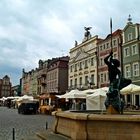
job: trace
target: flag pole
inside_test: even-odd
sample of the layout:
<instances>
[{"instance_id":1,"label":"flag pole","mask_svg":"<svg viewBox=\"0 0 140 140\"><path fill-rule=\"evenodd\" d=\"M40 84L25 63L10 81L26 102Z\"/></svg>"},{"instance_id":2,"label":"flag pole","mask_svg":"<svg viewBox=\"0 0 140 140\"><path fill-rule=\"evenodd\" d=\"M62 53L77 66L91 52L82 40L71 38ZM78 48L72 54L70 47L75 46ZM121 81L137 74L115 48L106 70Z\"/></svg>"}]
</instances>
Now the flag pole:
<instances>
[{"instance_id":1,"label":"flag pole","mask_svg":"<svg viewBox=\"0 0 140 140\"><path fill-rule=\"evenodd\" d=\"M111 38L111 51L113 51L112 40L112 18L110 18L110 26Z\"/></svg>"}]
</instances>

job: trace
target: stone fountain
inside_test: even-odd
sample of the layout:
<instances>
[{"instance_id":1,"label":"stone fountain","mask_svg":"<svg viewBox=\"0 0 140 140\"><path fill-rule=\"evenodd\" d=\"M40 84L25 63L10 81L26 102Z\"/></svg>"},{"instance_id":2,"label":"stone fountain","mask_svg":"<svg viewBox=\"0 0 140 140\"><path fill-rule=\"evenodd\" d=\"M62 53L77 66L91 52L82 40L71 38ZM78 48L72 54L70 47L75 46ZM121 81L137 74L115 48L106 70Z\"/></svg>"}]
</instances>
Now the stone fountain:
<instances>
[{"instance_id":1,"label":"stone fountain","mask_svg":"<svg viewBox=\"0 0 140 140\"><path fill-rule=\"evenodd\" d=\"M107 66L108 66L109 78L110 81L109 90L107 93L107 95L105 103L106 108L106 112L99 113L95 112L91 112L85 111L84 113L82 112L72 112L68 111L64 112L52 112L55 117L55 122L52 129L54 133L58 133L62 135L66 136L70 139L75 140L140 140L140 115L132 114L123 114L123 106L120 94L120 90L131 83L131 81L132 80L123 78L121 72L118 67L120 66L120 62L116 59L113 59L113 50L111 45L111 49L110 53L104 60ZM111 38L112 36L112 31L111 33Z\"/></svg>"}]
</instances>

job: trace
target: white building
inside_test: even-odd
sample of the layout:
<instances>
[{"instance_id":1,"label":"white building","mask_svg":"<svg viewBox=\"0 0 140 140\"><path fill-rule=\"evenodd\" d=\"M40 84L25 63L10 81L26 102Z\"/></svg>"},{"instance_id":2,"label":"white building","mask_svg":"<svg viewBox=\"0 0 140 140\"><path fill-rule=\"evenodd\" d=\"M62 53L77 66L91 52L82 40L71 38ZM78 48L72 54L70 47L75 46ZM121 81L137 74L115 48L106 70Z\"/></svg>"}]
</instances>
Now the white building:
<instances>
[{"instance_id":1,"label":"white building","mask_svg":"<svg viewBox=\"0 0 140 140\"><path fill-rule=\"evenodd\" d=\"M74 47L71 49L70 50L69 70L69 75L68 80L69 80L68 84L69 86L69 90L78 88L79 89L96 88L97 88L97 46L98 40L99 40L97 35L93 37L91 37L90 33L91 32L87 31L91 29L86 30L85 35L85 36L82 43L80 44L79 44L76 42Z\"/></svg>"}]
</instances>

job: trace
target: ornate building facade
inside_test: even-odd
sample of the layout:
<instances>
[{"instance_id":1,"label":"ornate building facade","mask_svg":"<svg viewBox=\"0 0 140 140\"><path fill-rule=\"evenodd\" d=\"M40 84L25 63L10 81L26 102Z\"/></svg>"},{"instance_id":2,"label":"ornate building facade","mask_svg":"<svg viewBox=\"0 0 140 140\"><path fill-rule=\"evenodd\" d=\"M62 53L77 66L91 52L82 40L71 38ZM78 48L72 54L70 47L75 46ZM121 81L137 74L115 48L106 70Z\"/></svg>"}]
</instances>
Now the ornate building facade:
<instances>
[{"instance_id":1,"label":"ornate building facade","mask_svg":"<svg viewBox=\"0 0 140 140\"><path fill-rule=\"evenodd\" d=\"M79 44L76 42L74 47L71 49L70 50L69 70L69 79L68 77L69 83L69 90L74 89L86 89L90 87L91 88L97 88L98 84L97 77L97 44L99 40L97 35L93 37L91 35L89 31L91 28L88 27L88 28L85 27L86 32L85 33L83 41L81 44Z\"/></svg>"},{"instance_id":2,"label":"ornate building facade","mask_svg":"<svg viewBox=\"0 0 140 140\"><path fill-rule=\"evenodd\" d=\"M21 85L21 94L24 95L37 95L37 71L36 70L32 70L28 72L25 72L24 68L22 72Z\"/></svg>"},{"instance_id":3,"label":"ornate building facade","mask_svg":"<svg viewBox=\"0 0 140 140\"><path fill-rule=\"evenodd\" d=\"M140 24L133 24L130 17L129 16L128 22L124 29L123 30L123 43L122 47L123 47L122 51L123 57L123 61L124 77L126 78L130 78L134 84L140 85Z\"/></svg>"},{"instance_id":4,"label":"ornate building facade","mask_svg":"<svg viewBox=\"0 0 140 140\"><path fill-rule=\"evenodd\" d=\"M68 66L69 58L67 55L66 57L62 57L53 59L51 60L48 66L47 77L47 93L57 94L61 94L66 92L68 88Z\"/></svg>"},{"instance_id":5,"label":"ornate building facade","mask_svg":"<svg viewBox=\"0 0 140 140\"><path fill-rule=\"evenodd\" d=\"M123 61L123 73L124 77L132 80L132 84L140 85L140 24L136 23L135 24L133 23L130 15L129 16L128 21L125 27L124 27L122 35L123 35L122 53ZM125 96L125 100L127 104L129 104L128 103L136 106L140 106L140 97L139 93L135 93L133 94L129 94Z\"/></svg>"},{"instance_id":6,"label":"ornate building facade","mask_svg":"<svg viewBox=\"0 0 140 140\"><path fill-rule=\"evenodd\" d=\"M21 81L22 81L21 88L22 86L22 92L21 90L22 95L33 95L33 96L46 94L55 93L57 94L66 92L66 91L68 88L68 64L69 58L67 55L66 57L62 57L49 59L45 61L41 60L39 60L39 67L34 70L28 71L30 72L25 72L24 69L23 69Z\"/></svg>"},{"instance_id":7,"label":"ornate building facade","mask_svg":"<svg viewBox=\"0 0 140 140\"><path fill-rule=\"evenodd\" d=\"M1 79L0 80L0 97L6 97L11 96L11 89L12 85L10 81L10 77L7 75L6 75Z\"/></svg>"}]
</instances>

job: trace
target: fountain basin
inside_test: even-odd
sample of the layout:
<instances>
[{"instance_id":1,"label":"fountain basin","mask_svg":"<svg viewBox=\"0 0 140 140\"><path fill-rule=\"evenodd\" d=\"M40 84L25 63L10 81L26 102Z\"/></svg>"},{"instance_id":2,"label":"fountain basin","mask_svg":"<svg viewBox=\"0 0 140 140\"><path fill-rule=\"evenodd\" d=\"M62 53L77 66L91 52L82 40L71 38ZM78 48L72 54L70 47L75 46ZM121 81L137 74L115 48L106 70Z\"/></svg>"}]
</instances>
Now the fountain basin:
<instances>
[{"instance_id":1,"label":"fountain basin","mask_svg":"<svg viewBox=\"0 0 140 140\"><path fill-rule=\"evenodd\" d=\"M73 140L118 140L139 140L140 138L140 115L130 115L132 114L126 115L118 115L98 114L94 114L86 112L85 113L77 112L53 112L53 114L55 117L55 122L53 126L53 132L58 133L62 135L64 135L72 139Z\"/></svg>"}]
</instances>

